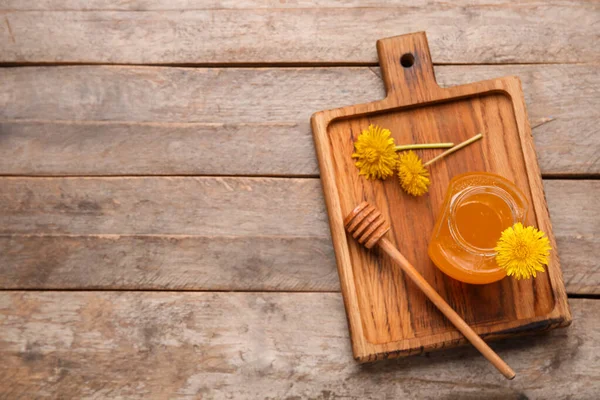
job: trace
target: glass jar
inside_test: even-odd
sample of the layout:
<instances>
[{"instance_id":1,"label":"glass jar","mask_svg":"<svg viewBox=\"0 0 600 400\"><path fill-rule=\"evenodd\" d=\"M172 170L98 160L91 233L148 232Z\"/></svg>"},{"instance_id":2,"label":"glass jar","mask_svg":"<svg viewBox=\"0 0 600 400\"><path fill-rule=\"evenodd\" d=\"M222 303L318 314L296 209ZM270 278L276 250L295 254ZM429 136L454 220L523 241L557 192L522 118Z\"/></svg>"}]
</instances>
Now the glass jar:
<instances>
[{"instance_id":1,"label":"glass jar","mask_svg":"<svg viewBox=\"0 0 600 400\"><path fill-rule=\"evenodd\" d=\"M507 276L505 271L496 264L494 248L503 230L518 222L524 222L527 212L527 201L523 193L510 181L498 175L485 172L476 172L459 175L451 180L444 202L443 208L436 223L429 245L428 252L431 259L438 268L451 277L460 281L473 284L485 284L497 281Z\"/></svg>"}]
</instances>

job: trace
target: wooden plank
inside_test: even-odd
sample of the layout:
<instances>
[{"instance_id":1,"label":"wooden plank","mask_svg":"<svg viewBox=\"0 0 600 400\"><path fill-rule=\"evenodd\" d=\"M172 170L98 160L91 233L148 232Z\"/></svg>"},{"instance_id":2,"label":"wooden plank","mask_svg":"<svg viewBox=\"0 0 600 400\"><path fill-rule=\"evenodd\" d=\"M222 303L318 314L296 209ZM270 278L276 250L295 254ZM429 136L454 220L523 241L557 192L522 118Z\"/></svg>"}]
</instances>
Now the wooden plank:
<instances>
[{"instance_id":1,"label":"wooden plank","mask_svg":"<svg viewBox=\"0 0 600 400\"><path fill-rule=\"evenodd\" d=\"M64 234L85 235L124 234L128 235L145 234L223 236L265 236L324 237L327 233L327 225L320 186L316 179L234 178L184 177L146 178L129 177L125 178L0 178L0 234Z\"/></svg>"},{"instance_id":2,"label":"wooden plank","mask_svg":"<svg viewBox=\"0 0 600 400\"><path fill-rule=\"evenodd\" d=\"M373 45L377 39L428 29L435 63L587 62L600 60L596 26L600 17L598 3L584 0L506 3L500 2L462 2L456 5L440 0L430 1L426 7L416 7L407 0L397 2L391 6L384 6L382 1L366 7L358 7L358 1L350 7L332 7L333 2L306 2L293 7L235 9L230 7L234 2L218 3L218 9L203 8L180 11L177 4L168 6L169 10L145 11L142 2L134 11L102 11L102 7L113 10L115 2L98 2L99 10L71 11L69 7L77 8L77 4L65 5L66 11L11 11L11 5L6 6L0 25L0 61L21 63L34 62L121 63L148 64L181 63L310 63L314 62L355 63L373 63L377 61ZM57 3L46 3L51 8Z\"/></svg>"},{"instance_id":3,"label":"wooden plank","mask_svg":"<svg viewBox=\"0 0 600 400\"><path fill-rule=\"evenodd\" d=\"M0 288L89 289L216 290L306 291L339 291L339 282L330 238L325 237L301 237L253 236L249 237L201 236L144 236L110 235L92 236L0 235ZM589 257L581 257L585 263ZM587 278L583 272L580 278Z\"/></svg>"},{"instance_id":4,"label":"wooden plank","mask_svg":"<svg viewBox=\"0 0 600 400\"><path fill-rule=\"evenodd\" d=\"M557 244L563 268L563 279L569 292L585 294L600 294L600 263L592 255L600 244L600 236L597 232L600 228L600 215L598 208L597 200L600 196L600 181L545 181L544 186L552 223L557 240ZM581 182L585 182L579 189L578 187Z\"/></svg>"},{"instance_id":5,"label":"wooden plank","mask_svg":"<svg viewBox=\"0 0 600 400\"><path fill-rule=\"evenodd\" d=\"M120 175L143 174L274 175L316 176L318 172L309 120L313 111L384 98L384 91L378 68L302 68L266 69L243 68L221 69L90 67L56 67L52 68L0 68L0 164L2 174L47 175ZM522 81L542 173L554 175L600 174L600 164L596 154L600 145L597 128L600 117L600 77L597 64L579 65L442 66L434 68L438 81L444 87L509 75L518 75Z\"/></svg>"},{"instance_id":6,"label":"wooden plank","mask_svg":"<svg viewBox=\"0 0 600 400\"><path fill-rule=\"evenodd\" d=\"M0 178L0 288L64 288L226 290L262 290L339 291L339 284L319 179L193 178ZM580 180L573 181L545 180L545 188L568 293L600 294L600 277L597 260L593 255L600 242L600 220L595 201L600 195L600 182Z\"/></svg>"},{"instance_id":7,"label":"wooden plank","mask_svg":"<svg viewBox=\"0 0 600 400\"><path fill-rule=\"evenodd\" d=\"M411 1L405 0L288 0L284 1L278 0L129 0L125 1L121 0L2 0L2 11L29 11L34 10L45 11L157 11L178 10L182 11L195 10L248 9L295 8L336 8L399 7L411 5ZM520 3L539 6L549 4L545 0L521 0ZM473 6L473 0L455 0L452 5L459 6ZM509 6L505 0L487 0L484 4L493 5L502 5ZM563 1L558 4L569 4L569 1ZM578 4L577 0L573 4Z\"/></svg>"},{"instance_id":8,"label":"wooden plank","mask_svg":"<svg viewBox=\"0 0 600 400\"><path fill-rule=\"evenodd\" d=\"M600 371L597 367L600 324L598 300L570 299L575 321L571 327L540 336L506 340L492 345L517 372L517 379L509 385L474 349L468 347L363 366L357 365L352 359L341 295L329 293L182 293L80 292L0 292L0 354L3 361L0 365L0 398L56 397L79 398L200 398L355 399L480 398L484 390L487 397L507 399L542 398L566 398L575 394L582 399L595 398L600 388Z\"/></svg>"}]
</instances>

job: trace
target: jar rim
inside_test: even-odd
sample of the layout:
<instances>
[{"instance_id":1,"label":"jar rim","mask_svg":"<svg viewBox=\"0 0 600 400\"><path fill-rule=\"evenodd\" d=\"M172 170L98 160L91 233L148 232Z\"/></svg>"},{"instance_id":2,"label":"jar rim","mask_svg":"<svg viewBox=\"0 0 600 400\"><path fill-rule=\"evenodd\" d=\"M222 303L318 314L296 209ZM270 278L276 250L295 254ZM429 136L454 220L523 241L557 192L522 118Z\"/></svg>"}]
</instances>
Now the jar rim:
<instances>
[{"instance_id":1,"label":"jar rim","mask_svg":"<svg viewBox=\"0 0 600 400\"><path fill-rule=\"evenodd\" d=\"M450 233L456 243L470 253L485 257L496 257L496 252L494 248L484 248L476 246L464 239L457 227L455 216L458 206L471 196L481 193L486 193L494 195L501 199L508 207L511 213L513 224L519 222L518 206L512 196L505 190L499 186L489 185L482 185L468 187L460 191L453 196L450 201L449 212L448 225Z\"/></svg>"}]
</instances>

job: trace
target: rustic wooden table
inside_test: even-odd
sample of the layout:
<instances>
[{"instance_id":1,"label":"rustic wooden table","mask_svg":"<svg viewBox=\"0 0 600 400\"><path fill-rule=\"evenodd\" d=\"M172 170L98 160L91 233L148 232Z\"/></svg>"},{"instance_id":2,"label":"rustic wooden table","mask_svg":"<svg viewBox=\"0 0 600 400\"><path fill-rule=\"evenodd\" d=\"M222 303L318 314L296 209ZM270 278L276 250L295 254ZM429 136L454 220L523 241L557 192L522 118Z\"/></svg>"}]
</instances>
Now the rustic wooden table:
<instances>
[{"instance_id":1,"label":"rustic wooden table","mask_svg":"<svg viewBox=\"0 0 600 400\"><path fill-rule=\"evenodd\" d=\"M600 34L600 2L580 0L474 1L431 1L419 6L407 0L267 0L131 0L50 0L40 1L0 0L0 243L0 398L141 398L397 399L402 398L597 398L600 386L600 267L596 252L600 244ZM375 50L375 39L427 29L438 82L445 86L514 74L522 79L574 321L571 327L539 336L493 343L493 347L519 373L516 381L505 381L476 351L469 347L361 366L353 361L308 118L314 111L378 99L384 96Z\"/></svg>"}]
</instances>

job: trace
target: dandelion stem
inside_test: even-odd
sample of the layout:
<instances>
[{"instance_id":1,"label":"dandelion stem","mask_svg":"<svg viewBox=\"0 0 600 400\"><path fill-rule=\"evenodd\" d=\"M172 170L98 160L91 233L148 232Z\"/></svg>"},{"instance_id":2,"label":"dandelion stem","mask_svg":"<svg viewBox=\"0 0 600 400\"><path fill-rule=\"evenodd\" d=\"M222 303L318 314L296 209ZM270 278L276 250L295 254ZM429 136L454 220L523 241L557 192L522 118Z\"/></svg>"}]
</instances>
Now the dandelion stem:
<instances>
[{"instance_id":1,"label":"dandelion stem","mask_svg":"<svg viewBox=\"0 0 600 400\"><path fill-rule=\"evenodd\" d=\"M419 149L433 149L446 148L450 148L454 146L454 143L433 143L429 144L419 144L401 145L395 146L395 151L401 151Z\"/></svg>"},{"instance_id":2,"label":"dandelion stem","mask_svg":"<svg viewBox=\"0 0 600 400\"><path fill-rule=\"evenodd\" d=\"M435 157L424 164L424 168L432 164L442 158L448 155L453 153L482 138L483 134L479 133L471 138L455 146Z\"/></svg>"}]
</instances>

